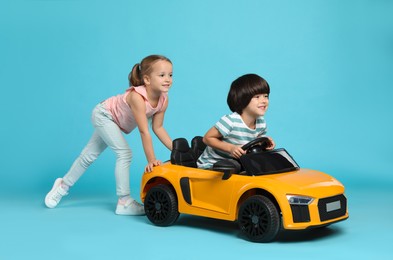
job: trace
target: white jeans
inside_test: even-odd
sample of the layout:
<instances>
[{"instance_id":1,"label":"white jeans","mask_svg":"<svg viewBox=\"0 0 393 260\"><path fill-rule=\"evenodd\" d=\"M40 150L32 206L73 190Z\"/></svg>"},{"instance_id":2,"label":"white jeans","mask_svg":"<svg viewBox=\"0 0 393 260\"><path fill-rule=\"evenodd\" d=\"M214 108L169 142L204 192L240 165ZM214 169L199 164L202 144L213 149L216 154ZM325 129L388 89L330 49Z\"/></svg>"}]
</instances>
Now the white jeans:
<instances>
[{"instance_id":1,"label":"white jeans","mask_svg":"<svg viewBox=\"0 0 393 260\"><path fill-rule=\"evenodd\" d=\"M87 169L108 146L115 152L116 156L115 176L116 178L116 194L119 196L125 196L130 194L130 181L129 172L132 155L131 150L122 132L102 103L99 103L94 109L92 113L92 120L95 130L91 138L79 156L75 161L63 179L64 183L70 186L74 185Z\"/></svg>"}]
</instances>

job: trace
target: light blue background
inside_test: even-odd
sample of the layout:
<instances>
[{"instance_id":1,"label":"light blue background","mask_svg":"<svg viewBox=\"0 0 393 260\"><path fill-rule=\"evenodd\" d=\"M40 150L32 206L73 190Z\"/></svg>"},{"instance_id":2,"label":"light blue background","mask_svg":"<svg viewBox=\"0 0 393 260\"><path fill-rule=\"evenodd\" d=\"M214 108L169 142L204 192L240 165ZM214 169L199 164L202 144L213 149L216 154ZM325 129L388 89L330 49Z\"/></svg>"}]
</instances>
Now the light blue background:
<instances>
[{"instance_id":1,"label":"light blue background","mask_svg":"<svg viewBox=\"0 0 393 260\"><path fill-rule=\"evenodd\" d=\"M384 0L332 1L198 0L138 1L46 0L36 1L0 1L0 85L2 118L0 125L0 245L0 259L24 259L28 256L40 256L44 259L90 256L95 259L121 258L198 259L254 257L263 251L265 256L284 257L326 257L368 259L377 256L384 260L393 253L388 241L393 230L392 153L393 137L392 103L393 49L393 1ZM182 216L174 227L163 229L154 227L144 218L119 217L113 214L116 201L113 171L115 158L109 150L102 155L55 210L45 209L43 199L56 177L64 175L91 135L90 113L95 104L109 97L123 92L128 86L127 76L132 66L146 56L155 53L168 56L174 64L174 80L165 125L172 138L202 135L223 115L227 113L226 96L231 82L244 73L256 73L264 77L271 86L270 108L266 116L270 133L279 147L285 147L303 167L318 169L335 176L346 185L351 218L347 221L334 225L326 231L289 234L270 244L255 244L241 240L237 235L237 228L232 223ZM135 154L131 169L132 196L139 198L140 178L146 163L139 136L136 131L127 137ZM161 160L169 159L169 152L155 139L156 153Z\"/></svg>"}]
</instances>

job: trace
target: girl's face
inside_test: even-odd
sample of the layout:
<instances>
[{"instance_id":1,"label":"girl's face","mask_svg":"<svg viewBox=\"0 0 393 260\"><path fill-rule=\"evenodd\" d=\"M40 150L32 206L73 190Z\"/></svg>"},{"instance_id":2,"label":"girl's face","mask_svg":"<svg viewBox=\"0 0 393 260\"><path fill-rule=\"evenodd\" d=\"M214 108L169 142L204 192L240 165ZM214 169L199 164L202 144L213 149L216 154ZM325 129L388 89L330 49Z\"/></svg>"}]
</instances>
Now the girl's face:
<instances>
[{"instance_id":1,"label":"girl's face","mask_svg":"<svg viewBox=\"0 0 393 260\"><path fill-rule=\"evenodd\" d=\"M259 95L255 95L250 101L246 108L243 109L243 113L246 113L256 118L260 116L266 115L264 114L266 113L269 103L269 95L267 94L257 94Z\"/></svg>"},{"instance_id":2,"label":"girl's face","mask_svg":"<svg viewBox=\"0 0 393 260\"><path fill-rule=\"evenodd\" d=\"M152 65L152 69L150 74L144 76L144 81L147 88L148 86L152 90L157 92L166 93L168 92L172 84L172 65L170 62L163 60L159 60Z\"/></svg>"}]
</instances>

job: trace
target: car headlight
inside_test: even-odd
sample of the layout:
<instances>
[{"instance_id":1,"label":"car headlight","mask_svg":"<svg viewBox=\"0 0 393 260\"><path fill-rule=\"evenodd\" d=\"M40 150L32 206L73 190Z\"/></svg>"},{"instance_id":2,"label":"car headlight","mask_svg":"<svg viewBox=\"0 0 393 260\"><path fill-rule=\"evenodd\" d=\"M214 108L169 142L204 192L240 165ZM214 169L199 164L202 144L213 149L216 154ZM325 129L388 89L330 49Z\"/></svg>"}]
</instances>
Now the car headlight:
<instances>
[{"instance_id":1,"label":"car headlight","mask_svg":"<svg viewBox=\"0 0 393 260\"><path fill-rule=\"evenodd\" d=\"M287 199L289 203L289 204L294 205L309 205L314 199L310 197L294 195L286 195Z\"/></svg>"}]
</instances>

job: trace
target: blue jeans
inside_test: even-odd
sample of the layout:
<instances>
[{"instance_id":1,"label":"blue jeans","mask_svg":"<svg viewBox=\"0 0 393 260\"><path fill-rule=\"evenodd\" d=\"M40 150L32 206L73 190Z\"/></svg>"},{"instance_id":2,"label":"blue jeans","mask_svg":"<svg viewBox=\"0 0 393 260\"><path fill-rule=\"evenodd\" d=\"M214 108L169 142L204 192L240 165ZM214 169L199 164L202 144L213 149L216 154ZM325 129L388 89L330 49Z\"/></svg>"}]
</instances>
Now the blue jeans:
<instances>
[{"instance_id":1,"label":"blue jeans","mask_svg":"<svg viewBox=\"0 0 393 260\"><path fill-rule=\"evenodd\" d=\"M64 183L70 186L73 186L83 174L86 170L108 146L115 152L116 156L115 176L116 178L116 194L119 196L123 196L130 195L130 181L129 172L132 156L132 152L121 130L113 120L111 115L104 106L104 104L100 102L94 109L92 113L92 121L95 131L87 144L73 164L63 179Z\"/></svg>"}]
</instances>

